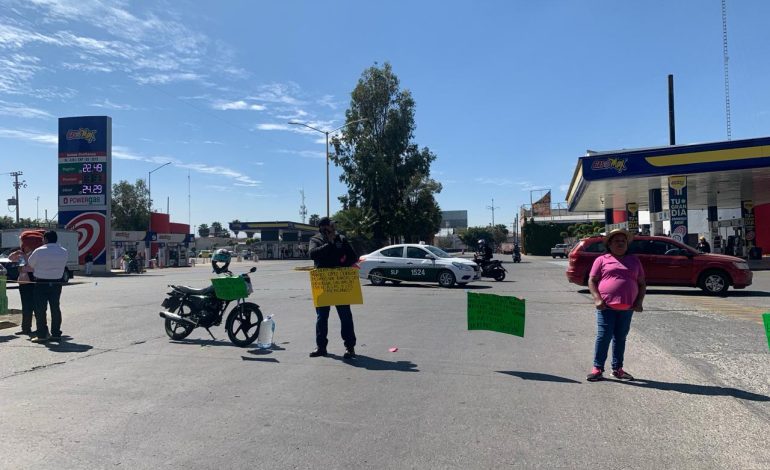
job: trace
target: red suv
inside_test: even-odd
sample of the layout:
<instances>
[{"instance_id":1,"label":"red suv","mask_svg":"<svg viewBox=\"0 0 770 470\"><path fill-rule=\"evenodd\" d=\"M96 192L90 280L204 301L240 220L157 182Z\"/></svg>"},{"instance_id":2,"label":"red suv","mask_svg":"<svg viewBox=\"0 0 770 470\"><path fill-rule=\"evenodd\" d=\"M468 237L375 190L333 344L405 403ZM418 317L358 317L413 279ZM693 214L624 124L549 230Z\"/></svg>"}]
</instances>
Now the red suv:
<instances>
[{"instance_id":1,"label":"red suv","mask_svg":"<svg viewBox=\"0 0 770 470\"><path fill-rule=\"evenodd\" d=\"M699 287L709 294L722 295L726 293L730 285L737 289L742 289L752 284L752 274L746 261L737 257L715 254L703 254L685 245L663 236L635 236L629 247L629 253L635 254L640 260L644 269L647 284L661 286L682 286ZM594 260L600 255L606 252L604 237L592 237L581 240L568 255L569 263L566 273L569 282L583 286L588 285L588 276Z\"/></svg>"}]
</instances>

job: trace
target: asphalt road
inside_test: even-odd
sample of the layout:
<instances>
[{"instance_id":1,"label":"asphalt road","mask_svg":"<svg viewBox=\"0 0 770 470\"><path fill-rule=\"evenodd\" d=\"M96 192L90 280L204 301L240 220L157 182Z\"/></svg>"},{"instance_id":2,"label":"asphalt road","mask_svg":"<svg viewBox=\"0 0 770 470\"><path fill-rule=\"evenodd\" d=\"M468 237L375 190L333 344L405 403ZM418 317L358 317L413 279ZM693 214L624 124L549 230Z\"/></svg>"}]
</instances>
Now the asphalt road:
<instances>
[{"instance_id":1,"label":"asphalt road","mask_svg":"<svg viewBox=\"0 0 770 470\"><path fill-rule=\"evenodd\" d=\"M65 343L38 345L12 335L14 328L0 331L0 468L353 468L709 468L770 469L770 355L759 315L770 299L770 272L755 272L755 286L726 299L706 297L692 289L651 288L643 313L635 314L626 352L626 369L639 379L631 383L584 381L591 364L596 321L587 291L565 282L564 261L526 257L521 264L505 263L510 275L503 283L486 279L471 286L470 291L514 295L528 301L525 338L484 331L466 331L466 290L414 285L374 287L363 281L364 305L354 307L359 358L343 361L338 318L331 314L329 358L308 358L314 346L314 317L307 273L292 269L307 262L259 262L251 299L276 318L276 349L269 351L231 346L222 326L213 328L217 341L198 329L187 340L175 342L166 337L158 312L169 282L204 287L210 275L206 267L161 270L140 275L75 280L63 293ZM16 290L9 290L10 308L20 308Z\"/></svg>"}]
</instances>

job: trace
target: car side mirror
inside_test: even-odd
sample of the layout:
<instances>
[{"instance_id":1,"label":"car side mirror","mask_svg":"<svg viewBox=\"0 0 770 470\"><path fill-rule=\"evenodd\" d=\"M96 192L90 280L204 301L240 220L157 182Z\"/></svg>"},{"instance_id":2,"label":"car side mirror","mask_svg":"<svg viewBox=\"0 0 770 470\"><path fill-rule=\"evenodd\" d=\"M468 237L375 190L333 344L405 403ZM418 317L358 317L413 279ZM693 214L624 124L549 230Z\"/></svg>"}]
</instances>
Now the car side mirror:
<instances>
[{"instance_id":1,"label":"car side mirror","mask_svg":"<svg viewBox=\"0 0 770 470\"><path fill-rule=\"evenodd\" d=\"M435 260L437 259L436 256L432 255L433 254L429 254L425 256L426 259Z\"/></svg>"},{"instance_id":2,"label":"car side mirror","mask_svg":"<svg viewBox=\"0 0 770 470\"><path fill-rule=\"evenodd\" d=\"M252 267L249 271L251 273L256 272L257 268L256 267Z\"/></svg>"}]
</instances>

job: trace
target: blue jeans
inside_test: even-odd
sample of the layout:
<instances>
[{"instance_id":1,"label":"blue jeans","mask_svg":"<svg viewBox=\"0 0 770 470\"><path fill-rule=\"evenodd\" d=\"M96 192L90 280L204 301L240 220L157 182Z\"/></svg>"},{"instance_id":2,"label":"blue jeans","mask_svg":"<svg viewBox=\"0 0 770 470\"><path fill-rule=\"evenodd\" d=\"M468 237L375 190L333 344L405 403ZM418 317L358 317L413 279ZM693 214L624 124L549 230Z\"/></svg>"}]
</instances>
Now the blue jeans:
<instances>
[{"instance_id":1,"label":"blue jeans","mask_svg":"<svg viewBox=\"0 0 770 470\"><path fill-rule=\"evenodd\" d=\"M341 324L341 335L346 348L350 348L356 346L356 337L354 331L354 327L351 309L349 305L337 305L336 308ZM329 306L316 308L317 317L316 326L316 344L319 349L325 350L328 343L327 334L328 336L328 321L330 310Z\"/></svg>"},{"instance_id":2,"label":"blue jeans","mask_svg":"<svg viewBox=\"0 0 770 470\"><path fill-rule=\"evenodd\" d=\"M633 313L633 310L622 311L618 310L607 309L605 310L597 310L597 334L595 346L594 361L593 365L598 368L604 371L604 365L608 354L608 350L611 340L613 344L611 367L615 370L623 367L624 354L626 342L626 338L629 332Z\"/></svg>"}]
</instances>

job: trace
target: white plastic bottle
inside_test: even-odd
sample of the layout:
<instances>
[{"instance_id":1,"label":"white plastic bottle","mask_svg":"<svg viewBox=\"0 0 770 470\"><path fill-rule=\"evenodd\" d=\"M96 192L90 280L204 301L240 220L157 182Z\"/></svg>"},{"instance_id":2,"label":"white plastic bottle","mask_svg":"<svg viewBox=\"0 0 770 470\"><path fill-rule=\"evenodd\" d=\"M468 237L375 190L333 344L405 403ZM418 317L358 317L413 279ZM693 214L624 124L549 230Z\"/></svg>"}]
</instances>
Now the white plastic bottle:
<instances>
[{"instance_id":1,"label":"white plastic bottle","mask_svg":"<svg viewBox=\"0 0 770 470\"><path fill-rule=\"evenodd\" d=\"M256 346L261 349L270 349L273 344L273 339L275 328L275 323L273 319L273 315L272 314L263 320L261 324Z\"/></svg>"}]
</instances>

